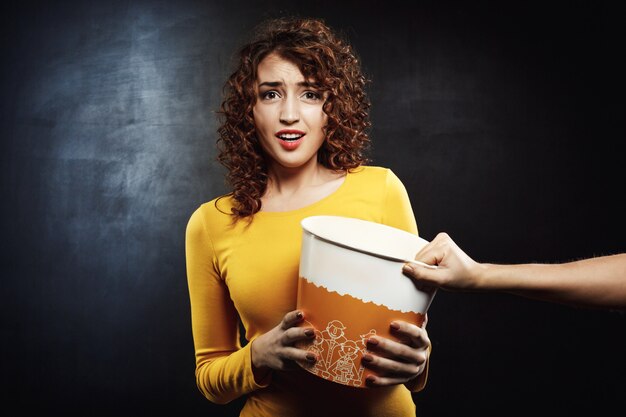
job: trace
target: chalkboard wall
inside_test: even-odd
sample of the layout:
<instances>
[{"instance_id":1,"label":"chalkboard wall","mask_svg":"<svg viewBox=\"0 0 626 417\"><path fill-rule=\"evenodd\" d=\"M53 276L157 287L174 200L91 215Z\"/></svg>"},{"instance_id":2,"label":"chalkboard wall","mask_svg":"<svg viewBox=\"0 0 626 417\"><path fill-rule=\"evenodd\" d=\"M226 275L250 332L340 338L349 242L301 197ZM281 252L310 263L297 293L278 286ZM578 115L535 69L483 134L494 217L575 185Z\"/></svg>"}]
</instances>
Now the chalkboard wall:
<instances>
[{"instance_id":1,"label":"chalkboard wall","mask_svg":"<svg viewBox=\"0 0 626 417\"><path fill-rule=\"evenodd\" d=\"M408 188L421 236L428 239L446 230L476 260L488 262L553 262L626 251L624 140L624 13L607 2L504 2L314 1L92 1L72 2L5 2L2 6L1 137L2 404L16 406L18 411L80 412L84 415L146 415L166 410L187 416L235 416L241 402L217 406L204 399L196 387L184 253L184 231L188 218L198 205L226 191L221 166L215 161L215 114L234 51L255 23L266 17L291 14L320 17L350 38L371 81L373 164L391 167ZM429 384L415 399L419 416L494 415L607 415L610 408L626 408L626 318L623 312L580 309L501 294L439 292L430 309L429 333L433 343Z\"/></svg>"}]
</instances>

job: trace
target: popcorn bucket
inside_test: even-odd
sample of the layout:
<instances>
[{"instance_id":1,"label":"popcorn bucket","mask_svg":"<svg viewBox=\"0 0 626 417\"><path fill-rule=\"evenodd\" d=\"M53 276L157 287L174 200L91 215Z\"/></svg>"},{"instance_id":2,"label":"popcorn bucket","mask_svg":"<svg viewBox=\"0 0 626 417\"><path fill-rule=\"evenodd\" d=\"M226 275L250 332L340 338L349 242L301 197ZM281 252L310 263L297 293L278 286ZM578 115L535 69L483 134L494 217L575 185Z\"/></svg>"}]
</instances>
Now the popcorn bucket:
<instances>
[{"instance_id":1,"label":"popcorn bucket","mask_svg":"<svg viewBox=\"0 0 626 417\"><path fill-rule=\"evenodd\" d=\"M414 234L378 223L352 218L336 216L312 216L302 220L303 235L299 273L297 308L304 312L305 320L301 325L316 328L316 340L299 342L297 346L316 353L318 360L315 364L299 363L306 370L329 381L355 387L366 387L365 377L374 371L365 369L360 362L366 350L366 340L373 335L398 340L390 331L390 321L401 320L421 326L436 291L432 288L427 291L419 289L410 278L402 274L403 263L412 261L417 252L428 242Z\"/></svg>"}]
</instances>

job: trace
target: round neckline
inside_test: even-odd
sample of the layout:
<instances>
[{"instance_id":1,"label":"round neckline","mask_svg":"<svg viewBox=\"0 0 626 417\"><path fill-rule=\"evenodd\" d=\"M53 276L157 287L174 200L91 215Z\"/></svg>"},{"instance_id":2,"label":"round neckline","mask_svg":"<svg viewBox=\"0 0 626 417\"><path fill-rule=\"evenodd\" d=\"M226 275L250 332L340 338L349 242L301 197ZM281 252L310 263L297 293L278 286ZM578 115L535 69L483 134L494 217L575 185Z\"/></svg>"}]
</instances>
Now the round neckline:
<instances>
[{"instance_id":1,"label":"round neckline","mask_svg":"<svg viewBox=\"0 0 626 417\"><path fill-rule=\"evenodd\" d=\"M260 215L264 217L278 217L294 215L300 213L305 212L314 208L324 203L342 191L345 187L352 173L349 169L345 174L343 181L338 188L331 193L320 199L308 205L301 207L297 209L286 211L260 211L254 214L254 216Z\"/></svg>"}]
</instances>

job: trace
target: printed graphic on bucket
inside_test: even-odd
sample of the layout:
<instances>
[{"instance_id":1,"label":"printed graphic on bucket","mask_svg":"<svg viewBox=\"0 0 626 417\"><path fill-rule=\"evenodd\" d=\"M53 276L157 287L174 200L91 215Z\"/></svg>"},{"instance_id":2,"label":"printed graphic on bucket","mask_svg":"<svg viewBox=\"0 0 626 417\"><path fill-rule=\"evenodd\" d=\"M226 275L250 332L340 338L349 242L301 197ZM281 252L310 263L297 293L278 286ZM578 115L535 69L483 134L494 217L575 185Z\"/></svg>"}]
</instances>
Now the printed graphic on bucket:
<instances>
[{"instance_id":1,"label":"printed graphic on bucket","mask_svg":"<svg viewBox=\"0 0 626 417\"><path fill-rule=\"evenodd\" d=\"M326 380L355 387L366 387L365 377L373 371L364 369L361 363L368 337L374 334L391 339L397 339L390 331L389 323L394 320L402 320L421 326L435 291L422 291L415 286L411 279L402 274L403 259L412 259L426 241L410 233L384 225L357 219L333 216L314 216L302 220L303 235L297 305L304 313L306 322L301 325L316 328L316 340L303 342L297 346L316 353L318 360L315 364L300 363L304 369Z\"/></svg>"},{"instance_id":2,"label":"printed graphic on bucket","mask_svg":"<svg viewBox=\"0 0 626 417\"><path fill-rule=\"evenodd\" d=\"M419 326L423 324L425 316L419 313L394 311L384 306L362 301L349 295L342 295L317 286L302 277L299 280L299 308L305 312L306 321L301 325L315 327L317 337L311 342L302 342L298 346L315 353L319 360L314 364L301 364L303 368L314 374L330 381L357 387L364 387L366 374L360 360L366 352L366 341L372 334L396 340L389 330L389 323L394 320L401 320L413 323ZM321 305L325 308L307 307Z\"/></svg>"}]
</instances>

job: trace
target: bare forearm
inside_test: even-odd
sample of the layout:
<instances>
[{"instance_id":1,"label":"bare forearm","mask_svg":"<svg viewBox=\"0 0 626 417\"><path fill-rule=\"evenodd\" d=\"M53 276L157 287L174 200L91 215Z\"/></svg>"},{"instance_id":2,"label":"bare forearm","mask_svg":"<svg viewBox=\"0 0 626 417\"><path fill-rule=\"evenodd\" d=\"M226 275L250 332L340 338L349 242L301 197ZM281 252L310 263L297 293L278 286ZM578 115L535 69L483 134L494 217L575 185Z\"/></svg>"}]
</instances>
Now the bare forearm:
<instances>
[{"instance_id":1,"label":"bare forearm","mask_svg":"<svg viewBox=\"0 0 626 417\"><path fill-rule=\"evenodd\" d=\"M529 264L507 265L481 264L474 270L477 282L476 289L502 291L537 299L581 306L626 309L626 254L618 254L559 264Z\"/></svg>"},{"instance_id":2,"label":"bare forearm","mask_svg":"<svg viewBox=\"0 0 626 417\"><path fill-rule=\"evenodd\" d=\"M420 284L456 291L501 291L537 299L579 306L626 310L626 253L605 256L558 264L525 264L503 265L478 263L463 251L446 233L442 232L416 254L415 260L431 265L438 265L435 269L408 264L404 265L404 273Z\"/></svg>"}]
</instances>

